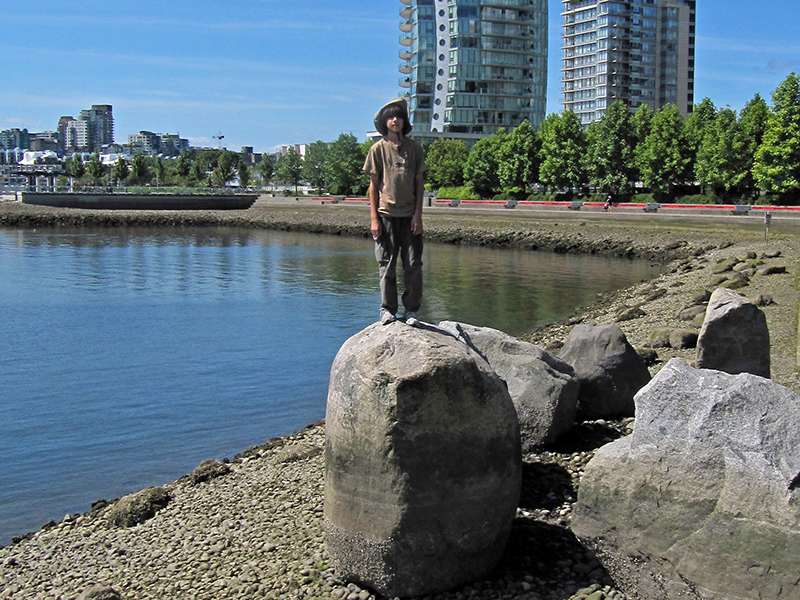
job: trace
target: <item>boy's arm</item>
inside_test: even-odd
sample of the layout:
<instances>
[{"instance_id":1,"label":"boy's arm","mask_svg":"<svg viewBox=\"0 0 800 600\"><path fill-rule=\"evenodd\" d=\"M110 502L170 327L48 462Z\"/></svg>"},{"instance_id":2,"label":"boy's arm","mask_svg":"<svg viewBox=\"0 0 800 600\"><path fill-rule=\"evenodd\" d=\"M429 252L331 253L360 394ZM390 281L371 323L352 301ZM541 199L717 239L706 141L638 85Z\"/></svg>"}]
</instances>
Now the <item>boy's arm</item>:
<instances>
[{"instance_id":1,"label":"boy's arm","mask_svg":"<svg viewBox=\"0 0 800 600\"><path fill-rule=\"evenodd\" d=\"M378 214L380 176L374 173L370 175L369 196L370 209L371 231L373 239L377 239L382 234L380 220Z\"/></svg>"},{"instance_id":2,"label":"boy's arm","mask_svg":"<svg viewBox=\"0 0 800 600\"><path fill-rule=\"evenodd\" d=\"M413 215L411 224L412 234L419 235L423 233L423 226L422 215L424 199L424 173L417 173L414 182L414 187L416 203L415 213Z\"/></svg>"}]
</instances>

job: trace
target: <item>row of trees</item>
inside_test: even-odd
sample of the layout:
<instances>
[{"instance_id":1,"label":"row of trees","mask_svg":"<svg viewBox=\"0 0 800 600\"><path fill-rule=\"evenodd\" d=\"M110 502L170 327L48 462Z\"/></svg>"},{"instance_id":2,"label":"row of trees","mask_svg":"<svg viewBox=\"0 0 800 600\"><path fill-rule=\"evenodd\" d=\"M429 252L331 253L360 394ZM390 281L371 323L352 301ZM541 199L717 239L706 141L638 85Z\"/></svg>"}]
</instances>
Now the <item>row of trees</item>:
<instances>
[{"instance_id":1,"label":"row of trees","mask_svg":"<svg viewBox=\"0 0 800 600\"><path fill-rule=\"evenodd\" d=\"M548 115L537 131L526 121L509 133L502 131L477 141L471 149L459 140L439 139L426 147L428 189L469 197L524 198L535 192L572 193L589 190L622 198L647 191L660 201L688 194L700 194L711 200L752 200L764 192L783 202L800 202L800 78L792 72L773 93L771 107L757 94L739 113L728 107L718 110L707 97L685 119L675 106L665 106L656 113L644 104L633 115L621 101L613 104L600 120L583 129L575 112ZM371 141L359 143L353 134L342 134L333 142L313 142L303 158L293 149L276 160L266 154L253 170L240 154L225 150L189 151L172 160L135 155L129 162L121 159L110 169L101 163L97 154L85 163L75 157L68 168L73 177L99 183L143 185L225 186L236 180L241 187L277 183L296 188L302 182L330 194L365 194L369 181L362 169Z\"/></svg>"},{"instance_id":2,"label":"row of trees","mask_svg":"<svg viewBox=\"0 0 800 600\"><path fill-rule=\"evenodd\" d=\"M638 191L648 191L661 200L680 194L696 193L717 199L754 199L763 191L783 201L797 201L800 196L800 80L793 72L775 89L771 108L758 94L738 113L730 108L717 109L709 98L705 99L684 119L675 106L666 106L655 113L645 105L632 115L623 103L615 102L600 120L583 129L577 116L572 111L548 115L537 132L525 122L509 134L503 131L477 142L469 152L461 142L438 139L428 150L429 183L435 188L453 187L485 197L502 196L518 197L527 195L538 184L552 190L592 189L600 193L626 197Z\"/></svg>"}]
</instances>

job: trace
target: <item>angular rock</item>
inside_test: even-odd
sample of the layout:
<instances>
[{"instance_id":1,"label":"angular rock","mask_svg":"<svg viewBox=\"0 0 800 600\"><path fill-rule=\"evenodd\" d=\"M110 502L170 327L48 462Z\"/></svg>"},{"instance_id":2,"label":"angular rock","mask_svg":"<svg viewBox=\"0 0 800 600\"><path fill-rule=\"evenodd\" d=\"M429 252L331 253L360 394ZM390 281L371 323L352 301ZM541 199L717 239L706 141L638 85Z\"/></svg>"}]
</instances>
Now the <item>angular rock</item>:
<instances>
[{"instance_id":1,"label":"angular rock","mask_svg":"<svg viewBox=\"0 0 800 600\"><path fill-rule=\"evenodd\" d=\"M559 436L573 427L577 406L579 386L577 375L571 366L539 347L519 340L496 329L446 321L439 323L439 328L445 330L464 342L486 359L494 371L505 381L519 419L522 450L526 454L541 446L554 443Z\"/></svg>"},{"instance_id":2,"label":"angular rock","mask_svg":"<svg viewBox=\"0 0 800 600\"><path fill-rule=\"evenodd\" d=\"M577 419L611 418L633 416L634 412L633 395L650 380L650 374L642 359L628 342L619 326L613 324L601 326L579 325L573 328L559 356L574 368L580 382Z\"/></svg>"},{"instance_id":3,"label":"angular rock","mask_svg":"<svg viewBox=\"0 0 800 600\"><path fill-rule=\"evenodd\" d=\"M230 472L230 468L228 464L223 463L217 460L205 460L198 465L193 471L190 476L192 483L197 484L226 475Z\"/></svg>"},{"instance_id":4,"label":"angular rock","mask_svg":"<svg viewBox=\"0 0 800 600\"><path fill-rule=\"evenodd\" d=\"M121 596L117 591L110 587L104 586L93 586L85 590L79 595L77 600L122 600Z\"/></svg>"},{"instance_id":5,"label":"angular rock","mask_svg":"<svg viewBox=\"0 0 800 600\"><path fill-rule=\"evenodd\" d=\"M765 276L776 274L782 274L786 273L786 267L782 265L771 265L762 267L757 270L757 274Z\"/></svg>"},{"instance_id":6,"label":"angular rock","mask_svg":"<svg viewBox=\"0 0 800 600\"><path fill-rule=\"evenodd\" d=\"M602 447L585 469L573 518L573 532L594 549L618 585L633 599L666 600L693 598L739 600L759 598L800 599L798 560L800 553L800 401L799 395L766 379L747 374L731 375L717 371L693 369L680 359L672 359L636 397L636 422L633 434Z\"/></svg>"},{"instance_id":7,"label":"angular rock","mask_svg":"<svg viewBox=\"0 0 800 600\"><path fill-rule=\"evenodd\" d=\"M684 349L696 347L699 332L687 329L679 328L671 331L669 335L669 345L674 349Z\"/></svg>"},{"instance_id":8,"label":"angular rock","mask_svg":"<svg viewBox=\"0 0 800 600\"><path fill-rule=\"evenodd\" d=\"M696 364L698 368L714 369L733 374L746 372L768 378L770 377L770 339L765 315L759 308L742 296L727 288L718 288L712 295L698 339Z\"/></svg>"},{"instance_id":9,"label":"angular rock","mask_svg":"<svg viewBox=\"0 0 800 600\"><path fill-rule=\"evenodd\" d=\"M151 487L123 497L119 499L109 512L107 518L110 525L121 527L130 527L144 522L153 517L158 511L167 506L171 498L169 494L164 488L156 487Z\"/></svg>"},{"instance_id":10,"label":"angular rock","mask_svg":"<svg viewBox=\"0 0 800 600\"><path fill-rule=\"evenodd\" d=\"M670 348L670 334L671 330L668 328L658 328L658 329L651 331L648 337L645 346L652 348Z\"/></svg>"},{"instance_id":11,"label":"angular rock","mask_svg":"<svg viewBox=\"0 0 800 600\"><path fill-rule=\"evenodd\" d=\"M703 315L706 311L706 306L702 305L695 305L684 309L679 312L678 319L685 321L691 321L698 315Z\"/></svg>"},{"instance_id":12,"label":"angular rock","mask_svg":"<svg viewBox=\"0 0 800 600\"><path fill-rule=\"evenodd\" d=\"M519 501L521 480L521 453L517 415L504 382L477 353L445 332L429 327L412 328L398 322L387 325L374 324L347 340L335 358L331 371L326 417L325 482L324 521L328 546L338 577L367 585L387 597L420 596L458 586L489 573L503 554Z\"/></svg>"}]
</instances>

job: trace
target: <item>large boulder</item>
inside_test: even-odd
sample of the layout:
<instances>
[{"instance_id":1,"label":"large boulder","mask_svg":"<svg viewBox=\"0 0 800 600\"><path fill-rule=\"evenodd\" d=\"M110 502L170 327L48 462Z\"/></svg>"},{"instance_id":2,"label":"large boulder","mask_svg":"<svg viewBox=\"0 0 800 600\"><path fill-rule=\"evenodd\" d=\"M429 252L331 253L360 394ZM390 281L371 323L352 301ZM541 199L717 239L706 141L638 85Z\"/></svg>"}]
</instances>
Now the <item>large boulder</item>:
<instances>
[{"instance_id":1,"label":"large boulder","mask_svg":"<svg viewBox=\"0 0 800 600\"><path fill-rule=\"evenodd\" d=\"M339 577L364 584L389 597L421 596L460 585L489 573L503 554L519 501L521 480L521 453L517 415L505 385L481 356L448 334L431 327L412 328L398 322L387 325L374 324L346 341L335 358L331 372L326 417L325 484L324 521L328 546Z\"/></svg>"},{"instance_id":2,"label":"large boulder","mask_svg":"<svg viewBox=\"0 0 800 600\"><path fill-rule=\"evenodd\" d=\"M573 532L595 550L615 580L632 599L669 600L681 598L741 600L759 598L800 599L798 568L800 545L800 396L770 380L748 374L732 375L718 371L694 369L680 359L672 359L636 397L636 419L633 434L602 447L585 468L573 517Z\"/></svg>"},{"instance_id":3,"label":"large boulder","mask_svg":"<svg viewBox=\"0 0 800 600\"><path fill-rule=\"evenodd\" d=\"M576 414L579 385L574 369L565 362L555 357L540 347L524 342L498 330L449 321L439 323L440 328L451 333L485 358L496 373L505 381L519 419L521 439L523 452L528 453L541 446L554 443L559 436L572 428Z\"/></svg>"},{"instance_id":4,"label":"large boulder","mask_svg":"<svg viewBox=\"0 0 800 600\"><path fill-rule=\"evenodd\" d=\"M166 488L158 487L150 487L135 493L124 496L118 500L110 510L106 517L109 525L120 527L131 527L143 523L153 517L160 510L166 507L172 498Z\"/></svg>"},{"instance_id":5,"label":"large boulder","mask_svg":"<svg viewBox=\"0 0 800 600\"><path fill-rule=\"evenodd\" d=\"M757 306L742 296L727 288L718 288L713 293L709 302L697 344L696 365L700 368L720 370L732 374L749 373L770 378L770 339L765 315Z\"/></svg>"},{"instance_id":6,"label":"large boulder","mask_svg":"<svg viewBox=\"0 0 800 600\"><path fill-rule=\"evenodd\" d=\"M643 360L629 343L619 326L611 324L602 326L578 325L573 328L558 357L573 367L580 382L577 418L584 419L614 418L634 416L634 394L650 380L650 374Z\"/></svg>"}]
</instances>

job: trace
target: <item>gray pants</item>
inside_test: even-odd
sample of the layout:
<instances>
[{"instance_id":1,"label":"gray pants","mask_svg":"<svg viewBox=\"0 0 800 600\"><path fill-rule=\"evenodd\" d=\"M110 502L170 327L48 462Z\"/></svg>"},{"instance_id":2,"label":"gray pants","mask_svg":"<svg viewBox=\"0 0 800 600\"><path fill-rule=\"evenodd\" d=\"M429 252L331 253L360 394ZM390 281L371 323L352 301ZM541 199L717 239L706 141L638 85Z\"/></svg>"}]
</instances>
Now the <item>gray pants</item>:
<instances>
[{"instance_id":1,"label":"gray pants","mask_svg":"<svg viewBox=\"0 0 800 600\"><path fill-rule=\"evenodd\" d=\"M422 269L422 260L423 244L422 235L413 235L411 231L411 217L390 217L380 216L382 231L375 245L375 253L379 266L379 272L381 296L381 306L396 315L398 309L398 298L396 268L399 255L402 261L405 287L402 297L402 302L406 311L417 312L421 306L423 282Z\"/></svg>"}]
</instances>

